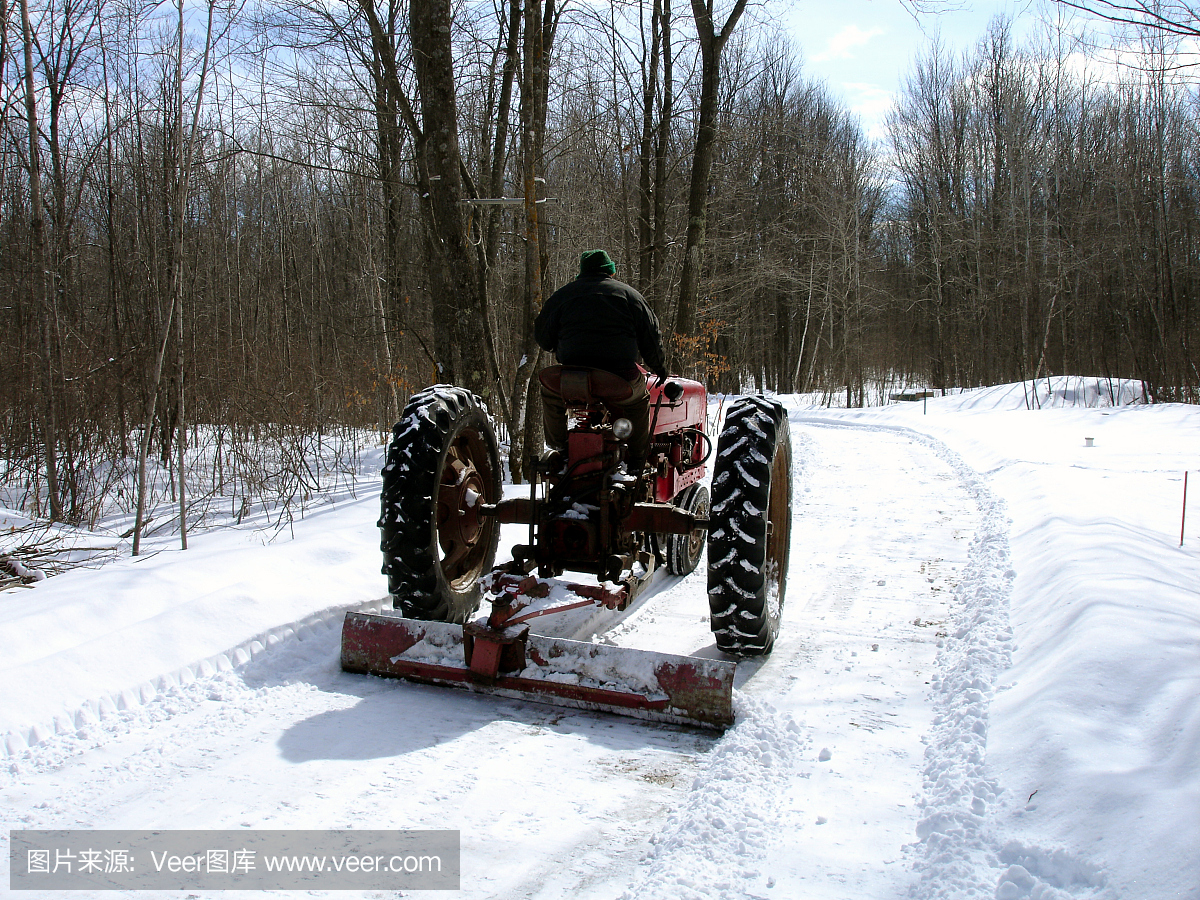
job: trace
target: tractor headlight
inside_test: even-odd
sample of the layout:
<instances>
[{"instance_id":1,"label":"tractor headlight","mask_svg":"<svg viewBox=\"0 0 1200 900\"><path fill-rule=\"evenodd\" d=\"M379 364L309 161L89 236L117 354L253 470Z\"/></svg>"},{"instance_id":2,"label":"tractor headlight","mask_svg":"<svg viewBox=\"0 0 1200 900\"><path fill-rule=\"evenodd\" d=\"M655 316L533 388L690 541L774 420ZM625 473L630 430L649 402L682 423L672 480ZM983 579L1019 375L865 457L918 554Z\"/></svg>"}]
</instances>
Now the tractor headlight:
<instances>
[{"instance_id":1,"label":"tractor headlight","mask_svg":"<svg viewBox=\"0 0 1200 900\"><path fill-rule=\"evenodd\" d=\"M633 431L633 426L630 420L622 417L615 420L612 426L613 433L616 438L623 441L628 439L631 435Z\"/></svg>"}]
</instances>

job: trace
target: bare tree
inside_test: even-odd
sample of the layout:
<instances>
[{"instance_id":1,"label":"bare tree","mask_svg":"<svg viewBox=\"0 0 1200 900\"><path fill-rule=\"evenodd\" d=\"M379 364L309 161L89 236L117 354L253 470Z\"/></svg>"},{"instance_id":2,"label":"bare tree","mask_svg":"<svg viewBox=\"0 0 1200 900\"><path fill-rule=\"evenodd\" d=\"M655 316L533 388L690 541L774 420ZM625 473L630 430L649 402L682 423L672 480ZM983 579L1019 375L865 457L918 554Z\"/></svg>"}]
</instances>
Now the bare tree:
<instances>
[{"instance_id":1,"label":"bare tree","mask_svg":"<svg viewBox=\"0 0 1200 900\"><path fill-rule=\"evenodd\" d=\"M524 461L540 452L540 400L534 384L533 374L537 370L540 354L533 332L534 321L542 306L548 261L547 230L540 214L538 184L546 182L544 154L551 54L560 14L555 0L525 0L520 111L521 127L521 156L524 222L524 307L520 325L522 334L521 354L513 384L513 431L509 463L514 482L523 481Z\"/></svg>"},{"instance_id":2,"label":"bare tree","mask_svg":"<svg viewBox=\"0 0 1200 900\"><path fill-rule=\"evenodd\" d=\"M53 371L53 353L52 330L56 319L52 295L47 284L47 245L42 190L39 137L39 121L34 83L33 47L34 41L29 12L28 0L20 0L20 8L24 63L25 106L28 132L28 149L27 166L29 175L31 268L32 293L40 313L41 357L39 364L42 388L41 425L47 477L47 492L51 521L62 520L63 514L58 479L58 442Z\"/></svg>"},{"instance_id":3,"label":"bare tree","mask_svg":"<svg viewBox=\"0 0 1200 900\"><path fill-rule=\"evenodd\" d=\"M175 92L175 127L174 142L177 164L173 177L175 182L169 300L148 391L148 402L138 460L137 509L134 528L132 554L139 555L144 524L147 494L146 469L150 438L153 430L164 362L174 322L177 334L178 367L177 378L177 433L176 446L179 524L182 549L187 549L187 528L185 474L186 428L183 355L184 249L188 198L195 155L199 116L203 105L214 37L213 25L216 0L208 0L204 33L204 50L192 107L191 127L185 142L184 119L185 102L184 83L186 75L184 66L185 20L183 0L178 0L178 11L174 78Z\"/></svg>"},{"instance_id":4,"label":"bare tree","mask_svg":"<svg viewBox=\"0 0 1200 900\"><path fill-rule=\"evenodd\" d=\"M1130 2L1116 2L1112 0L1053 0L1064 7L1080 11L1114 24L1131 26L1140 30L1151 30L1178 37L1200 37L1200 15L1195 6L1183 0L1134 0Z\"/></svg>"},{"instance_id":5,"label":"bare tree","mask_svg":"<svg viewBox=\"0 0 1200 900\"><path fill-rule=\"evenodd\" d=\"M685 336L693 336L703 251L706 238L708 190L717 137L717 122L722 54L746 7L747 0L736 0L719 30L715 21L714 0L692 0L691 6L699 41L701 60L701 77L699 107L693 154L688 206L688 223L675 326L675 332Z\"/></svg>"}]
</instances>

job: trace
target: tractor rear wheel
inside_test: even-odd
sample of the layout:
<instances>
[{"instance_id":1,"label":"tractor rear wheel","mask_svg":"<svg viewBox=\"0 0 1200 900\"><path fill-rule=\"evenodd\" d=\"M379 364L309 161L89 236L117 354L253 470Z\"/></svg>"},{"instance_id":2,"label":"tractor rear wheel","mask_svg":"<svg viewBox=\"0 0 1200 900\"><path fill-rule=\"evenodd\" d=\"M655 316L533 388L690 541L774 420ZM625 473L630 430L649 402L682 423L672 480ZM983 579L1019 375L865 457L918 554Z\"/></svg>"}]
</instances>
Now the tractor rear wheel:
<instances>
[{"instance_id":1,"label":"tractor rear wheel","mask_svg":"<svg viewBox=\"0 0 1200 900\"><path fill-rule=\"evenodd\" d=\"M790 432L786 412L780 404L760 397L743 397L730 408L719 440L712 484L712 504L708 537L708 590L712 630L719 649L740 656L764 655L770 652L777 635L785 591L790 541L792 493Z\"/></svg>"},{"instance_id":2,"label":"tractor rear wheel","mask_svg":"<svg viewBox=\"0 0 1200 900\"><path fill-rule=\"evenodd\" d=\"M478 397L466 390L439 384L412 396L394 428L383 472L380 521L383 569L394 606L410 618L463 623L478 608L482 594L477 580L493 567L499 534L496 519L479 514L481 503L495 504L501 497L501 472L497 440L489 418Z\"/></svg>"},{"instance_id":3,"label":"tractor rear wheel","mask_svg":"<svg viewBox=\"0 0 1200 900\"><path fill-rule=\"evenodd\" d=\"M689 534L671 534L666 537L666 563L668 572L672 575L685 576L694 571L704 550L705 536L705 527L698 527ZM709 491L702 485L696 484L685 489L674 501L675 505L700 518L709 517L710 504Z\"/></svg>"}]
</instances>

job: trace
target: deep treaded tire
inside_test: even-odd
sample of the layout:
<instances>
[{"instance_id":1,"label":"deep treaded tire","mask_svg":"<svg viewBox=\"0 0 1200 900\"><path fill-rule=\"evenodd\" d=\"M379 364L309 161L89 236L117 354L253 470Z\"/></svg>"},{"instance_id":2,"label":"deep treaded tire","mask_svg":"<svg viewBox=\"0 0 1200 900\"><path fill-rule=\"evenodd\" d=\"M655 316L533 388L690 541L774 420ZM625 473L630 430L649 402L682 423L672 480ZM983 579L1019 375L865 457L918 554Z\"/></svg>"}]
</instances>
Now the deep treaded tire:
<instances>
[{"instance_id":1,"label":"deep treaded tire","mask_svg":"<svg viewBox=\"0 0 1200 900\"><path fill-rule=\"evenodd\" d=\"M708 589L712 630L719 649L740 656L769 654L776 639L785 589L790 541L792 490L790 429L786 413L780 404L761 397L742 397L729 409L718 443L712 489L712 501L708 539Z\"/></svg>"},{"instance_id":2,"label":"deep treaded tire","mask_svg":"<svg viewBox=\"0 0 1200 900\"><path fill-rule=\"evenodd\" d=\"M696 528L691 534L671 534L666 537L666 562L668 573L677 576L685 576L694 571L704 550L705 528ZM674 501L675 505L701 518L708 518L710 509L709 491L703 485L695 484L685 489Z\"/></svg>"},{"instance_id":3,"label":"deep treaded tire","mask_svg":"<svg viewBox=\"0 0 1200 900\"><path fill-rule=\"evenodd\" d=\"M501 472L497 441L489 418L478 397L462 388L438 384L412 396L394 428L384 467L380 522L383 569L395 607L411 618L463 623L478 607L481 595L477 579L493 567L499 533L495 518L479 516L479 503L497 503L501 494Z\"/></svg>"}]
</instances>

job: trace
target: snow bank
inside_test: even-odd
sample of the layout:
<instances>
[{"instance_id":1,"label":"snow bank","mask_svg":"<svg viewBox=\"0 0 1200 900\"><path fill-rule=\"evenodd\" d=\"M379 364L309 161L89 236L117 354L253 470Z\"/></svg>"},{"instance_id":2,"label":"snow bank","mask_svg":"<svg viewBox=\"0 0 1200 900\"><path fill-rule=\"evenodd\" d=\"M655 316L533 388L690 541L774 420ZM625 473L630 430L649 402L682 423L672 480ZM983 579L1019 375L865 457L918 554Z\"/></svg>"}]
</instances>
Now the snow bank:
<instances>
[{"instance_id":1,"label":"snow bank","mask_svg":"<svg viewBox=\"0 0 1200 900\"><path fill-rule=\"evenodd\" d=\"M245 661L284 627L317 613L338 617L346 608L364 608L378 602L382 593L373 509L378 501L373 494L313 513L298 538L271 543L267 533L245 529L193 535L189 551L166 551L115 561L98 570L74 570L40 583L34 588L0 594L0 680L0 744L9 755L106 714L139 705L170 685L207 669L221 670Z\"/></svg>"},{"instance_id":2,"label":"snow bank","mask_svg":"<svg viewBox=\"0 0 1200 900\"><path fill-rule=\"evenodd\" d=\"M924 878L917 896L994 896L999 898L1136 897L1151 900L1200 896L1200 656L1200 504L1190 504L1191 533L1180 548L1184 471L1200 472L1200 408L1176 404L1140 405L1136 385L1122 384L1113 392L1101 379L1055 379L1030 409L1025 400L1036 395L1030 384L1002 386L883 409L844 412L841 419L882 427L909 427L937 437L956 452L1010 512L1007 540L1011 554L1011 668L973 647L987 632L987 621L972 622L964 654L935 687L941 717L930 738L930 760L941 741L967 740L978 762L956 772L951 783L927 764L919 870ZM973 588L969 572L960 587L966 613Z\"/></svg>"},{"instance_id":3,"label":"snow bank","mask_svg":"<svg viewBox=\"0 0 1200 900\"><path fill-rule=\"evenodd\" d=\"M1195 541L1181 550L1177 537L1147 526L1157 517L1153 509L1116 490L1106 514L1081 515L1071 496L1081 485L1020 467L997 478L1007 491L1019 488L1032 499L1015 516L1012 546L1022 565L1014 585L1012 614L1019 648L994 707L988 758L1005 775L1011 795L996 825L1004 845L1000 858L1015 868L1014 884L1043 881L1065 891L1101 883L1100 867L1107 871L1118 897L1200 897L1200 636L1200 566ZM1009 890L1008 897L1038 896ZM1102 491L1103 475L1090 479Z\"/></svg>"}]
</instances>

